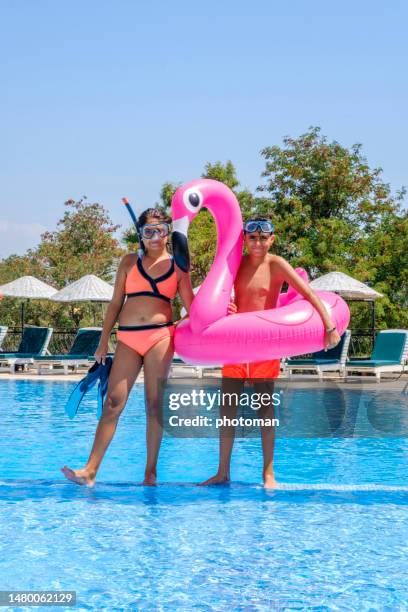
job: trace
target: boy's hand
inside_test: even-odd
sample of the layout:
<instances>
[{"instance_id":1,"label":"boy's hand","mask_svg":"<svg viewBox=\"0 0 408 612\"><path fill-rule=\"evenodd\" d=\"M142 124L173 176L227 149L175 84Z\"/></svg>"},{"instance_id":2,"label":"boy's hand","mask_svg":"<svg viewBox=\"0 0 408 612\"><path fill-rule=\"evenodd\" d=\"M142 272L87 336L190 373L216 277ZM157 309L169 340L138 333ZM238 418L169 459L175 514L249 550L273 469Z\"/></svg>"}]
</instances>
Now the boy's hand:
<instances>
[{"instance_id":1,"label":"boy's hand","mask_svg":"<svg viewBox=\"0 0 408 612\"><path fill-rule=\"evenodd\" d=\"M237 305L232 301L230 301L227 307L227 315L229 315L237 313Z\"/></svg>"},{"instance_id":2,"label":"boy's hand","mask_svg":"<svg viewBox=\"0 0 408 612\"><path fill-rule=\"evenodd\" d=\"M328 333L326 331L325 336L325 350L328 350L333 348L339 343L341 339L339 334L335 328L334 330Z\"/></svg>"}]
</instances>

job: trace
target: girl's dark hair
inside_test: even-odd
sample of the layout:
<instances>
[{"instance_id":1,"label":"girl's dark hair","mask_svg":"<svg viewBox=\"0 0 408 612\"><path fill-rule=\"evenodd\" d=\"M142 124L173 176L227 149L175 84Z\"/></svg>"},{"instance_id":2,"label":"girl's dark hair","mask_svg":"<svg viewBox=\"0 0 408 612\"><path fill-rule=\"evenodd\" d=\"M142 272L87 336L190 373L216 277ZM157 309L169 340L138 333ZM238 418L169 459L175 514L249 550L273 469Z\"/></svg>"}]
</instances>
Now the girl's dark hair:
<instances>
[{"instance_id":1,"label":"girl's dark hair","mask_svg":"<svg viewBox=\"0 0 408 612\"><path fill-rule=\"evenodd\" d=\"M137 222L139 230L147 223L148 218L153 218L160 222L166 223L170 225L172 220L170 216L166 212L164 208L158 207L153 208L149 208L142 212L138 218ZM139 238L140 248L146 253L145 245L139 233Z\"/></svg>"},{"instance_id":2,"label":"girl's dark hair","mask_svg":"<svg viewBox=\"0 0 408 612\"><path fill-rule=\"evenodd\" d=\"M171 219L164 209L159 207L149 208L141 213L138 219L138 224L139 228L146 224L148 217L152 217L162 222L170 224L171 223Z\"/></svg>"}]
</instances>

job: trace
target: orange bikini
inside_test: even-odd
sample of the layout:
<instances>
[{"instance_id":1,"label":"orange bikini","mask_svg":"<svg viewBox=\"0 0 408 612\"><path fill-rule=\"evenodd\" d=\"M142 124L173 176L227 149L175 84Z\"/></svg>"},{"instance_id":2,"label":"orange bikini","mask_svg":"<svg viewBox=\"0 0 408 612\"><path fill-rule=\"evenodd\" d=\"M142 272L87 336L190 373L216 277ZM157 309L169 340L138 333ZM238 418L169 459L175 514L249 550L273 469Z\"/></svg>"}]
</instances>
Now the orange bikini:
<instances>
[{"instance_id":1,"label":"orange bikini","mask_svg":"<svg viewBox=\"0 0 408 612\"><path fill-rule=\"evenodd\" d=\"M125 294L128 299L137 296L146 296L161 299L169 303L175 296L177 292L177 275L175 269L173 257L171 263L169 270L160 277L154 279L144 269L142 263L142 259L138 256L136 265L132 267L127 276L125 286ZM173 321L165 323L141 325L137 326L127 325L119 325L117 335L117 339L131 348L143 356L156 344L162 340L173 336L174 332Z\"/></svg>"}]
</instances>

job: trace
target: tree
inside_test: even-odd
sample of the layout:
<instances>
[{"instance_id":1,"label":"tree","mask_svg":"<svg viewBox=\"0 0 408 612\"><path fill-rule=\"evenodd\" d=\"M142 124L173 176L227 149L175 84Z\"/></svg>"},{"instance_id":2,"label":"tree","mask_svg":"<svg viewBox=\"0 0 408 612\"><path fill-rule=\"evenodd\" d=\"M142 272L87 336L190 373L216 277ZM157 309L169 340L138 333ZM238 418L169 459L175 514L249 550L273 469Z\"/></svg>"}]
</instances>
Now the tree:
<instances>
[{"instance_id":1,"label":"tree","mask_svg":"<svg viewBox=\"0 0 408 612\"><path fill-rule=\"evenodd\" d=\"M53 232L46 232L41 236L42 240L36 252L37 257L47 271L50 281L58 287L62 287L86 274L94 274L109 282L112 278L112 266L123 253L117 240L113 235L120 226L112 223L107 212L101 204L95 203L91 204L86 202L85 196L78 201L68 199L65 203L67 210L57 225L59 229Z\"/></svg>"},{"instance_id":2,"label":"tree","mask_svg":"<svg viewBox=\"0 0 408 612\"><path fill-rule=\"evenodd\" d=\"M220 161L213 163L208 162L205 166L204 172L201 177L219 181L227 185L230 189L234 191L240 184L236 174L236 169L231 160L229 160L224 164Z\"/></svg>"},{"instance_id":3,"label":"tree","mask_svg":"<svg viewBox=\"0 0 408 612\"><path fill-rule=\"evenodd\" d=\"M393 197L389 185L382 181L380 168L370 169L358 143L349 150L336 142L328 143L327 138L321 135L320 128L314 127L298 138L285 137L283 148L276 145L261 150L267 164L262 174L267 183L257 188L268 195L258 210L273 216L278 230L278 248L282 255L290 258L294 264L308 268L313 275L340 268L350 272L350 265L354 266L358 255L358 245L379 226L387 215L397 213L404 194L403 190Z\"/></svg>"},{"instance_id":4,"label":"tree","mask_svg":"<svg viewBox=\"0 0 408 612\"><path fill-rule=\"evenodd\" d=\"M381 224L368 238L365 251L373 272L375 288L384 294L384 299L380 300L377 307L377 317L380 327L408 328L408 210L398 214L388 215Z\"/></svg>"},{"instance_id":5,"label":"tree","mask_svg":"<svg viewBox=\"0 0 408 612\"><path fill-rule=\"evenodd\" d=\"M112 283L112 276L118 260L125 251L121 249L117 240L113 235L119 226L113 224L103 206L97 203L89 204L84 197L78 201L71 200L65 201L66 212L57 225L57 230L53 232L45 232L41 237L41 242L37 248L30 250L22 257L12 256L3 261L0 266L0 275L2 283L22 275L31 274L58 289L86 274L94 274ZM81 320L83 324L93 322L92 310L89 304L84 303L75 314L75 304L59 304L49 301L45 310L44 302L30 301L27 308L27 323L52 325L57 328L72 327L72 321ZM0 319L10 321L10 313L5 312L11 300L0 304ZM15 305L12 311L12 320L9 324L17 325L19 316L18 311L18 303L14 300Z\"/></svg>"},{"instance_id":6,"label":"tree","mask_svg":"<svg viewBox=\"0 0 408 612\"><path fill-rule=\"evenodd\" d=\"M276 251L287 259L295 266L301 266L307 269L312 278L324 273L335 270L343 271L369 284L379 291L388 294L385 300L378 303L379 321L384 323L387 316L383 306L389 299L387 281L378 270L390 272L390 235L401 229L401 202L405 194L404 188L393 196L389 185L382 180L382 172L380 168L371 169L362 153L361 144L355 144L349 150L335 141L329 143L316 126L298 138L285 137L283 147L275 146L264 148L262 153L267 163L262 175L267 181L257 189L267 196L257 202L258 213L272 216L277 229ZM355 318L367 323L368 317L367 309L360 309ZM394 291L393 299L400 303L401 295ZM399 274L394 263L393 272L396 280Z\"/></svg>"}]
</instances>

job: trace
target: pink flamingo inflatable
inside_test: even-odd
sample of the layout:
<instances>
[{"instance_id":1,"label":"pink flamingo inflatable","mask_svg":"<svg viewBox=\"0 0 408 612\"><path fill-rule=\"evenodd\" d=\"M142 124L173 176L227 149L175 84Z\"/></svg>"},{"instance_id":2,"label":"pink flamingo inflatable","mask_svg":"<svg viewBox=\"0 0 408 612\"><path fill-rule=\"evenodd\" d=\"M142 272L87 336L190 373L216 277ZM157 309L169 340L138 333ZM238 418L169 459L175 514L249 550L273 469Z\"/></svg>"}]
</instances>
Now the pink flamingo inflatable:
<instances>
[{"instance_id":1,"label":"pink flamingo inflatable","mask_svg":"<svg viewBox=\"0 0 408 612\"><path fill-rule=\"evenodd\" d=\"M310 303L291 287L285 294L281 292L276 309L239 313L227 316L227 309L235 277L241 261L243 242L243 228L240 207L232 191L225 184L209 179L199 179L182 186L177 190L172 199L173 241L174 256L177 264L186 271L189 267L187 232L189 224L203 206L214 216L217 232L217 248L213 263L192 304L189 317L181 322L175 329L175 350L186 362L204 365L243 362L253 362L314 352L324 348L324 326L318 313ZM341 335L347 327L350 316L348 306L340 296L330 292L317 292ZM296 271L307 281L307 273L300 268Z\"/></svg>"}]
</instances>

